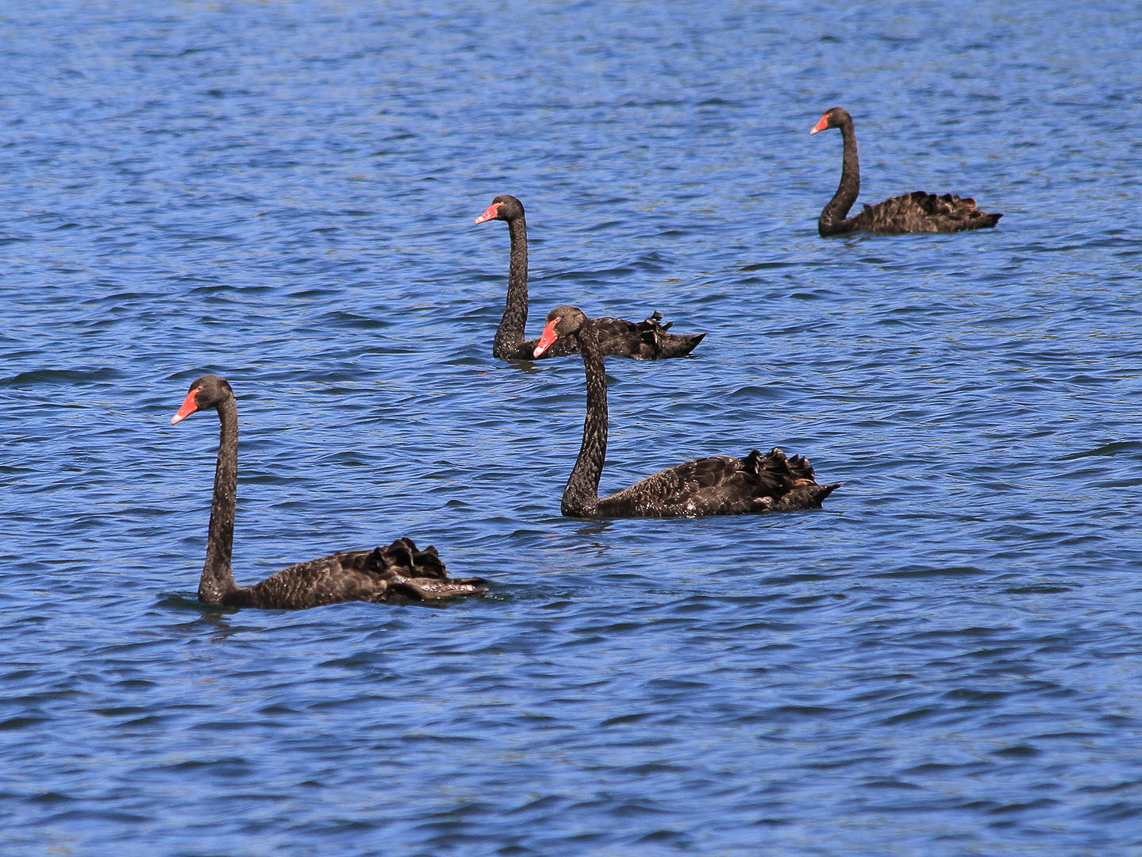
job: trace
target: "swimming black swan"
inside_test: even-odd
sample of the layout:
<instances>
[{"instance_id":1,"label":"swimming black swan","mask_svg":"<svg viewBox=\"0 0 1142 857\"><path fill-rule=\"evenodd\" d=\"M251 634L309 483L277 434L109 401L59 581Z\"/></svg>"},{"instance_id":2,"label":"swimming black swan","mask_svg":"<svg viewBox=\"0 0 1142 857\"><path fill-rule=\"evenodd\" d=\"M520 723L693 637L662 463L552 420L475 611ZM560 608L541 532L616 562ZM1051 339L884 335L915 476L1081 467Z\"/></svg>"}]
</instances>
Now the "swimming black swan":
<instances>
[{"instance_id":1,"label":"swimming black swan","mask_svg":"<svg viewBox=\"0 0 1142 857\"><path fill-rule=\"evenodd\" d=\"M686 517L819 508L823 500L840 484L819 485L815 482L813 469L803 456L788 457L777 447L764 455L755 449L744 459L726 456L695 459L659 472L614 495L599 499L598 486L606 454L608 423L607 389L603 356L599 348L597 324L575 307L561 306L549 313L543 334L536 348L536 356L560 339L577 339L585 367L587 394L586 415L580 452L564 491L561 507L563 515L573 517Z\"/></svg>"},{"instance_id":2,"label":"swimming black swan","mask_svg":"<svg viewBox=\"0 0 1142 857\"><path fill-rule=\"evenodd\" d=\"M527 264L528 260L525 215L522 203L512 195L501 195L496 197L486 211L475 220L479 224L495 219L506 221L509 227L510 251L508 290L505 310L493 344L493 356L499 359L534 360L536 340L524 341L528 311ZM612 318L598 318L600 343L605 354L650 360L686 356L704 339L705 334L683 335L666 333L672 324L660 325L661 313L657 312L640 324ZM546 351L542 357L563 356L576 353L574 342L567 340Z\"/></svg>"},{"instance_id":3,"label":"swimming black swan","mask_svg":"<svg viewBox=\"0 0 1142 857\"><path fill-rule=\"evenodd\" d=\"M825 113L809 133L814 134L829 128L840 128L843 142L843 163L841 180L837 192L821 213L818 224L819 233L822 237L861 231L886 234L927 233L948 233L994 227L1003 214L983 212L976 207L975 200L946 194L941 196L918 191L892 198L872 206L865 205L863 211L851 218L845 218L859 194L860 182L858 157L852 118L844 108L834 107Z\"/></svg>"},{"instance_id":4,"label":"swimming black swan","mask_svg":"<svg viewBox=\"0 0 1142 857\"><path fill-rule=\"evenodd\" d=\"M236 399L226 379L206 375L193 382L181 407L171 419L172 426L196 411L213 408L219 413L221 430L207 543L206 559L198 591L199 600L207 604L240 607L300 609L348 601L428 600L486 593L486 582L478 578L450 579L433 546L421 551L407 538L398 539L387 547L341 553L291 566L250 587L237 587L232 573L231 562L236 502L238 426Z\"/></svg>"}]
</instances>

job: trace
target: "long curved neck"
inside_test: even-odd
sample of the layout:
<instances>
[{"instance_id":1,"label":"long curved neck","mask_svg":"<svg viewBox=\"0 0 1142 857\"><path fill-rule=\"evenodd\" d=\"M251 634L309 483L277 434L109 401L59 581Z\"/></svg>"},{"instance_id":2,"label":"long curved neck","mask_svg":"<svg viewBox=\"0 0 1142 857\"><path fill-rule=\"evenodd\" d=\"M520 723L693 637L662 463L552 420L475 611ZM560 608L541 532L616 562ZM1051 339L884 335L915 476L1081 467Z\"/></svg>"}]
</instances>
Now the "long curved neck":
<instances>
[{"instance_id":1,"label":"long curved neck","mask_svg":"<svg viewBox=\"0 0 1142 857\"><path fill-rule=\"evenodd\" d=\"M237 590L231 567L232 549L236 501L238 426L236 402L230 398L218 406L221 433L217 459L212 505L208 533L206 559L198 590L199 601L210 604L222 603L226 595Z\"/></svg>"},{"instance_id":2,"label":"long curved neck","mask_svg":"<svg viewBox=\"0 0 1142 857\"><path fill-rule=\"evenodd\" d=\"M839 126L843 142L843 156L841 180L836 193L823 210L819 219L819 232L822 236L844 230L844 219L859 195L860 185L859 165L854 127L850 117Z\"/></svg>"},{"instance_id":3,"label":"long curved neck","mask_svg":"<svg viewBox=\"0 0 1142 857\"><path fill-rule=\"evenodd\" d=\"M493 343L493 356L500 359L512 359L524 341L528 310L528 294L527 279L528 255L525 218L521 215L508 221L510 240L510 259L507 298L504 313Z\"/></svg>"},{"instance_id":4,"label":"long curved neck","mask_svg":"<svg viewBox=\"0 0 1142 857\"><path fill-rule=\"evenodd\" d=\"M605 368L597 331L592 321L588 320L581 327L578 334L579 345L585 368L587 397L582 443L579 454L564 491L561 507L564 515L582 517L598 514L598 488L606 453L609 420Z\"/></svg>"}]
</instances>

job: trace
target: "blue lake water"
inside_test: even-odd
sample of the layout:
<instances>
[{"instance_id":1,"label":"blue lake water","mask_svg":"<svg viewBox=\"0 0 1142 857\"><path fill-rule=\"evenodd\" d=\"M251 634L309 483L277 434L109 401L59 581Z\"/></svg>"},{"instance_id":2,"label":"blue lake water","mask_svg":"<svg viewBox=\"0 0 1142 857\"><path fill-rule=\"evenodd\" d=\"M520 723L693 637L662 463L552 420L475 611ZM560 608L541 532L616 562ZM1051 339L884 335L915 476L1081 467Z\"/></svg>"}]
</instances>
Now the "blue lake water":
<instances>
[{"instance_id":1,"label":"blue lake water","mask_svg":"<svg viewBox=\"0 0 1142 857\"><path fill-rule=\"evenodd\" d=\"M1136 519L1142 483L1142 224L1137 215L1142 152L1137 117L1142 21L1135 3L690 3L15 2L0 12L0 311L0 438L0 560L0 814L4 855L651 854L1090 855L1142 853L1142 541ZM698 520L584 522L560 517L558 500L581 440L584 372L577 358L513 365L490 357L507 281L507 227L472 222L500 192L524 200L531 242L531 337L556 304L638 320L657 308L680 330L710 334L689 360L609 363L611 434L604 493L687 458L778 447L810 457L821 481L844 483L817 513ZM238 394L242 437L234 574L249 584L295 561L408 536L438 548L453 574L487 576L494 595L441 607L348 604L295 613L208 610L197 603L218 431L212 415L169 426L191 380L207 371L228 377ZM994 231L949 236L818 238L815 219L839 181L841 138L807 131L834 104L854 114L867 203L915 189L968 195L1005 216Z\"/></svg>"}]
</instances>

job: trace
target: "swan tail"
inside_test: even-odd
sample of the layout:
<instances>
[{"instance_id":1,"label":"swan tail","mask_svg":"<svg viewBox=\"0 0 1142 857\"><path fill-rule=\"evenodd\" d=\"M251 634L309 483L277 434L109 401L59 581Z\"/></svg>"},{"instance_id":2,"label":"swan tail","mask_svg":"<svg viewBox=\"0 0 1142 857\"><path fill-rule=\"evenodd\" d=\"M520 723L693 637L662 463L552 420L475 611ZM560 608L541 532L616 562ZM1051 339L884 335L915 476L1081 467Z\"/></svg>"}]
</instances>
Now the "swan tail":
<instances>
[{"instance_id":1,"label":"swan tail","mask_svg":"<svg viewBox=\"0 0 1142 857\"><path fill-rule=\"evenodd\" d=\"M485 580L478 578L450 578L444 581L433 578L423 578L417 579L403 578L388 583L388 598L401 597L416 601L428 601L471 596L485 595L488 590Z\"/></svg>"},{"instance_id":2,"label":"swan tail","mask_svg":"<svg viewBox=\"0 0 1142 857\"><path fill-rule=\"evenodd\" d=\"M448 576L446 566L432 545L420 551L411 539L401 537L385 547L377 547L370 555L366 564L368 570L387 579L386 597L404 597L413 600L431 600L487 593L487 582L480 578L452 578Z\"/></svg>"},{"instance_id":3,"label":"swan tail","mask_svg":"<svg viewBox=\"0 0 1142 857\"><path fill-rule=\"evenodd\" d=\"M822 485L813 483L799 485L795 487L776 501L772 507L774 511L786 511L821 508L823 502L841 483Z\"/></svg>"},{"instance_id":4,"label":"swan tail","mask_svg":"<svg viewBox=\"0 0 1142 857\"><path fill-rule=\"evenodd\" d=\"M788 456L779 448L775 447L763 455L754 449L744 461L744 468L755 473L760 481L781 485L785 490L776 497L764 497L766 508L775 511L820 508L824 499L838 487L840 483L821 485L816 483L814 470L807 458L800 455Z\"/></svg>"},{"instance_id":5,"label":"swan tail","mask_svg":"<svg viewBox=\"0 0 1142 857\"><path fill-rule=\"evenodd\" d=\"M661 312L655 311L652 315L636 326L643 346L640 350L640 356L645 355L643 359L661 359L686 356L704 339L707 333L695 334L676 334L668 332L674 322L661 323L663 316Z\"/></svg>"}]
</instances>

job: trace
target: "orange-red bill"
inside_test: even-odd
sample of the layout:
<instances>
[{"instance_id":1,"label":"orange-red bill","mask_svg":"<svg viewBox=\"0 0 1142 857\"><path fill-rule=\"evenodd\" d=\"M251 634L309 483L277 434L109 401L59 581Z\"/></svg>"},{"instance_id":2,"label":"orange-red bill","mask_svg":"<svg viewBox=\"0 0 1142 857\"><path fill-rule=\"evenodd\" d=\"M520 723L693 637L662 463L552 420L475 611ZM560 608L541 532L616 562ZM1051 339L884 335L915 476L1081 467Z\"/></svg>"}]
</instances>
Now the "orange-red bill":
<instances>
[{"instance_id":1,"label":"orange-red bill","mask_svg":"<svg viewBox=\"0 0 1142 857\"><path fill-rule=\"evenodd\" d=\"M198 409L195 401L195 397L202 388L196 388L189 391L182 405L177 412L171 419L171 424L174 425L180 422Z\"/></svg>"},{"instance_id":2,"label":"orange-red bill","mask_svg":"<svg viewBox=\"0 0 1142 857\"><path fill-rule=\"evenodd\" d=\"M496 218L501 203L494 202L475 220L475 224L480 224L489 220Z\"/></svg>"},{"instance_id":3,"label":"orange-red bill","mask_svg":"<svg viewBox=\"0 0 1142 857\"><path fill-rule=\"evenodd\" d=\"M558 337L554 328L561 319L557 317L548 322L533 352L533 357L538 357L552 345Z\"/></svg>"},{"instance_id":4,"label":"orange-red bill","mask_svg":"<svg viewBox=\"0 0 1142 857\"><path fill-rule=\"evenodd\" d=\"M821 118L811 130L810 133L812 135L817 133L826 129L828 125L828 114L824 114Z\"/></svg>"}]
</instances>

